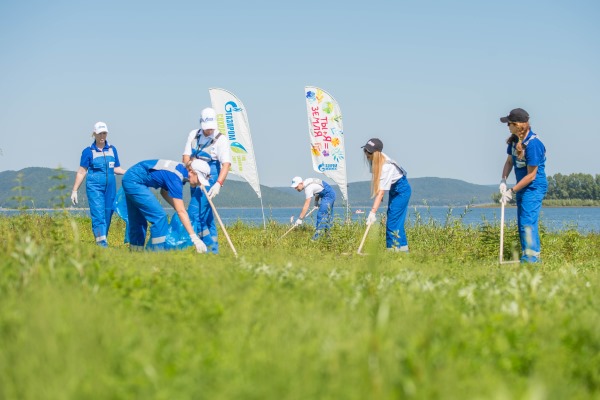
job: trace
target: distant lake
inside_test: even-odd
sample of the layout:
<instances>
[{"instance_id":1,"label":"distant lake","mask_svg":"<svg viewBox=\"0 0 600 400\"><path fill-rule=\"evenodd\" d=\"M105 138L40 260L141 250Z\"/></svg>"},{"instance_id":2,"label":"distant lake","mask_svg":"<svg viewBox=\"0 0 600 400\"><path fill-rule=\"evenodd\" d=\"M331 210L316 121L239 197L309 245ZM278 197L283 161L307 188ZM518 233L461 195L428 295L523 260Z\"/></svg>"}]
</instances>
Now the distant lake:
<instances>
[{"instance_id":1,"label":"distant lake","mask_svg":"<svg viewBox=\"0 0 600 400\"><path fill-rule=\"evenodd\" d=\"M551 208L542 208L541 217L541 222L549 231L558 231L568 229L575 229L582 233L596 232L600 234L600 207L565 207ZM500 221L500 207L479 208L471 207L465 215L465 207L454 207L451 213L452 218L460 218L463 224L475 226L482 224L486 221L491 223ZM260 208L224 209L218 210L222 220L226 224L234 222L239 219L246 223L262 225L262 214ZM414 224L418 213L422 221L427 222L433 219L438 223L444 225L450 208L441 206L419 207L410 206L408 218ZM296 208L281 208L265 209L265 217L281 223L290 223L291 217L297 218L301 210L301 206ZM505 212L505 223L516 222L516 207L506 207ZM351 209L352 220L364 220L368 214L369 208L363 208L364 214L356 214L357 207ZM335 217L344 219L346 208L334 207ZM386 208L380 208L380 212L385 212ZM312 219L315 213L308 217Z\"/></svg>"},{"instance_id":2,"label":"distant lake","mask_svg":"<svg viewBox=\"0 0 600 400\"><path fill-rule=\"evenodd\" d=\"M543 207L541 215L541 223L550 231L558 231L568 229L574 229L582 233L600 233L600 207ZM462 223L466 225L477 226L487 222L492 223L500 221L500 207L481 208L475 207L470 208L465 215L465 207L456 207L451 210L451 218L461 219ZM245 223L253 225L262 226L263 222L261 208L221 208L217 210L221 218L226 225L240 220ZM433 206L428 207L410 206L408 216L410 223L414 223L418 214L424 223L433 220L442 225L445 223L449 211L449 207ZM285 224L289 224L291 220L298 217L301 207L292 208L264 208L265 219ZM505 223L516 222L516 207L506 207L505 212ZM362 209L366 213L356 214L357 208L351 208L351 215L353 220L364 220L369 210L368 208ZM344 219L346 209L341 207L334 207L335 218ZM74 214L89 215L87 208L69 211ZM28 210L24 212L53 213L54 210ZM5 215L13 215L19 212L4 209L0 212ZM314 224L315 212L308 219ZM173 214L172 209L166 209L167 213ZM380 208L380 212L385 212L386 208Z\"/></svg>"}]
</instances>

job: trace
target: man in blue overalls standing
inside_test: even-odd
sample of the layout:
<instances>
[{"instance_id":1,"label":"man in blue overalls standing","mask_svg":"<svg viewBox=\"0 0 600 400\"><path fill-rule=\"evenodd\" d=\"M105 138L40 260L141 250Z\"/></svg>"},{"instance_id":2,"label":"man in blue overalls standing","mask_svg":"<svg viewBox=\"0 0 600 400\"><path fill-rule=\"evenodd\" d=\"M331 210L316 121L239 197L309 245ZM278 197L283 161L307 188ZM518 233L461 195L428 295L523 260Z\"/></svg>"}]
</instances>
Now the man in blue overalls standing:
<instances>
[{"instance_id":1,"label":"man in blue overalls standing","mask_svg":"<svg viewBox=\"0 0 600 400\"><path fill-rule=\"evenodd\" d=\"M336 197L335 192L330 185L320 179L314 178L308 178L305 180L298 176L292 179L291 187L300 192L304 190L306 199L302 210L295 224L297 226L303 224L303 219L306 215L310 204L310 200L314 197L315 207L319 207L317 214L316 230L312 240L318 239L324 231L329 230L332 222L334 204Z\"/></svg>"},{"instance_id":2,"label":"man in blue overalls standing","mask_svg":"<svg viewBox=\"0 0 600 400\"><path fill-rule=\"evenodd\" d=\"M547 190L547 181L545 172L546 148L539 138L531 129L529 121L529 114L521 108L511 110L508 116L500 118L500 122L508 124L511 135L507 141L507 157L503 169L500 190L502 196L501 201L506 204L516 193L518 227L522 251L521 263L539 262L541 248L538 225L542 202ZM514 166L517 183L512 188L507 189L506 180Z\"/></svg>"},{"instance_id":3,"label":"man in blue overalls standing","mask_svg":"<svg viewBox=\"0 0 600 400\"><path fill-rule=\"evenodd\" d=\"M206 108L201 111L200 129L195 129L190 132L183 153L182 159L184 164L193 159L199 159L207 162L210 167L209 185L206 189L211 200L218 195L231 167L231 156L228 137L217 130L216 111L211 108ZM188 213L193 226L211 253L218 254L218 248L217 225L210 204L200 188L191 188L191 199L188 208Z\"/></svg>"}]
</instances>

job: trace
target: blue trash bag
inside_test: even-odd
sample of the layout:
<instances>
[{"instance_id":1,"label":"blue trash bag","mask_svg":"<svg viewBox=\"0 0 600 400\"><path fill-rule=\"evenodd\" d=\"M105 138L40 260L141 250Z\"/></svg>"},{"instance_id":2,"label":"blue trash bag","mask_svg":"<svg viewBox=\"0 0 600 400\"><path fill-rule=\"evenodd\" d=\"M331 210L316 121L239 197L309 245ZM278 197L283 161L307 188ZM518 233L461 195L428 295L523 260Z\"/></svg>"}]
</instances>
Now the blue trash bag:
<instances>
[{"instance_id":1,"label":"blue trash bag","mask_svg":"<svg viewBox=\"0 0 600 400\"><path fill-rule=\"evenodd\" d=\"M168 250L183 249L193 245L188 233L184 227L178 215L175 213L172 218L170 222L166 238L165 244L165 248Z\"/></svg>"}]
</instances>

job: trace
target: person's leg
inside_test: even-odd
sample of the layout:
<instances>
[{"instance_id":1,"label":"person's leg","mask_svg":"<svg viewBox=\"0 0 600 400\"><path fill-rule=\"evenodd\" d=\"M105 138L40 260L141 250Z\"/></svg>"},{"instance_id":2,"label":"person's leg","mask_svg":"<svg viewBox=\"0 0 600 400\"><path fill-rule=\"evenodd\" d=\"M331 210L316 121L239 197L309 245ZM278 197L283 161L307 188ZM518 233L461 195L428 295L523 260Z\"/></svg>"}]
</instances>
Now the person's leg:
<instances>
[{"instance_id":1,"label":"person's leg","mask_svg":"<svg viewBox=\"0 0 600 400\"><path fill-rule=\"evenodd\" d=\"M386 248L407 252L409 251L407 236L404 225L406 220L409 200L411 195L411 188L406 177L394 184L389 193L389 200L387 213L386 236Z\"/></svg>"},{"instance_id":2,"label":"person's leg","mask_svg":"<svg viewBox=\"0 0 600 400\"><path fill-rule=\"evenodd\" d=\"M200 201L202 195L202 191L200 187L194 188L190 187L190 200L187 211L190 221L195 232L200 235L201 230L200 225Z\"/></svg>"},{"instance_id":3,"label":"person's leg","mask_svg":"<svg viewBox=\"0 0 600 400\"><path fill-rule=\"evenodd\" d=\"M522 194L519 218L519 232L521 240L523 254L521 260L523 262L538 262L540 254L541 248L539 233L539 217L542 205L543 193L540 196L540 190L532 189L524 189Z\"/></svg>"},{"instance_id":4,"label":"person's leg","mask_svg":"<svg viewBox=\"0 0 600 400\"><path fill-rule=\"evenodd\" d=\"M218 241L218 233L215 218L209 201L204 193L202 193L200 200L199 214L200 228L198 233L204 243L207 247L207 252L215 254L218 254L219 250ZM207 187L206 189L207 193L210 187Z\"/></svg>"},{"instance_id":5,"label":"person's leg","mask_svg":"<svg viewBox=\"0 0 600 400\"><path fill-rule=\"evenodd\" d=\"M128 231L127 233L130 245L130 250L135 251L143 251L146 236L147 222L137 206L137 204L132 195L127 194L127 189L126 192L126 198L128 221L127 227ZM125 182L122 186L126 187Z\"/></svg>"},{"instance_id":6,"label":"person's leg","mask_svg":"<svg viewBox=\"0 0 600 400\"><path fill-rule=\"evenodd\" d=\"M105 201L104 190L96 187L93 183L87 185L86 192L88 199L91 219L92 221L92 229L95 239L96 244L105 247L107 246L107 229L105 209Z\"/></svg>"}]
</instances>

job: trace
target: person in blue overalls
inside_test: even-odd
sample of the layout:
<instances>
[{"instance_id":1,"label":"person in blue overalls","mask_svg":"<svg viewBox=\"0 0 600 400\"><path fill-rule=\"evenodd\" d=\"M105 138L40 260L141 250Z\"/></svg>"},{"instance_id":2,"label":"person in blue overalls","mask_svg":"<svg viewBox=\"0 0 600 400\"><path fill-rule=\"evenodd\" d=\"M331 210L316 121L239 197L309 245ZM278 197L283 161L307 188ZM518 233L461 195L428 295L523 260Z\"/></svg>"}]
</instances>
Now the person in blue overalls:
<instances>
[{"instance_id":1,"label":"person in blue overalls","mask_svg":"<svg viewBox=\"0 0 600 400\"><path fill-rule=\"evenodd\" d=\"M529 121L529 114L521 108L510 110L509 116L500 118L500 122L508 124L511 135L507 141L507 158L503 168L500 186L501 200L506 204L516 193L517 213L517 219L522 252L521 263L527 263L539 262L541 247L538 227L539 217L542 205L548 186L545 172L546 150L544 145L539 138L531 129ZM508 190L506 180L514 167L517 184Z\"/></svg>"},{"instance_id":2,"label":"person in blue overalls","mask_svg":"<svg viewBox=\"0 0 600 400\"><path fill-rule=\"evenodd\" d=\"M117 149L107 141L108 130L105 122L96 122L92 135L95 139L93 143L82 151L80 166L77 170L71 196L72 205L78 205L78 190L87 174L86 189L92 223L92 230L95 238L96 244L104 247L108 246L107 237L113 212L116 193L116 187L115 174L122 175L126 172L120 165Z\"/></svg>"},{"instance_id":3,"label":"person in blue overalls","mask_svg":"<svg viewBox=\"0 0 600 400\"><path fill-rule=\"evenodd\" d=\"M314 196L314 206L318 207L316 225L316 230L312 240L317 240L322 234L330 229L333 216L333 209L336 196L335 192L328 183L316 178L309 178L305 180L298 176L292 179L291 187L300 192L304 190L305 194L305 202L300 214L294 225L296 226L301 225L310 205L310 201Z\"/></svg>"},{"instance_id":4,"label":"person in blue overalls","mask_svg":"<svg viewBox=\"0 0 600 400\"><path fill-rule=\"evenodd\" d=\"M374 200L372 208L366 220L366 225L371 225L376 222L376 214L386 191L389 191L386 228L386 248L391 251L409 252L407 236L404 228L408 206L412 191L408 181L406 171L381 151L383 150L383 142L376 138L371 138L362 148L372 173L371 189Z\"/></svg>"},{"instance_id":5,"label":"person in blue overalls","mask_svg":"<svg viewBox=\"0 0 600 400\"><path fill-rule=\"evenodd\" d=\"M228 174L231 164L231 156L228 137L217 130L216 111L211 108L206 108L201 111L200 129L194 129L189 133L183 154L182 160L185 164L191 160L198 159L206 161L210 167L209 185L206 189L211 200L218 195ZM218 254L218 239L217 226L210 203L200 188L191 188L191 198L188 210L193 227L207 246L210 253Z\"/></svg>"},{"instance_id":6,"label":"person in blue overalls","mask_svg":"<svg viewBox=\"0 0 600 400\"><path fill-rule=\"evenodd\" d=\"M140 162L130 168L124 176L122 182L127 206L128 224L128 236L131 250L142 251L144 247L148 222L151 222L149 249L156 251L165 250L165 244L169 226L168 216L150 188L160 189L161 196L173 207L196 249L200 253L206 252L206 246L197 235L192 226L183 201L183 186L188 180L193 188L201 184L208 185L207 177L209 173L209 168L207 164L200 160L189 161L187 165L174 161L154 159Z\"/></svg>"}]
</instances>

